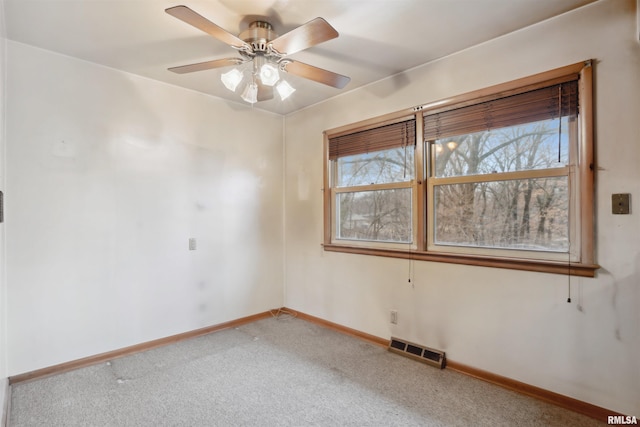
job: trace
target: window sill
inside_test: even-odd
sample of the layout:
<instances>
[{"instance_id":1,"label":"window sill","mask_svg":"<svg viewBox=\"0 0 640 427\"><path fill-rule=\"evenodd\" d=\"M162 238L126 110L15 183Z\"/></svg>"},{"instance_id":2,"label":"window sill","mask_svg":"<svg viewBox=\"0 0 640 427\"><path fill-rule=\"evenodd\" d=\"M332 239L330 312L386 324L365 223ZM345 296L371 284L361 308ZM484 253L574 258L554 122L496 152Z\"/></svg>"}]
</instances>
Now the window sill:
<instances>
[{"instance_id":1,"label":"window sill","mask_svg":"<svg viewBox=\"0 0 640 427\"><path fill-rule=\"evenodd\" d=\"M595 277L595 271L601 267L595 264L586 264L511 258L498 258L486 256L451 254L434 253L423 251L415 251L391 249L367 248L354 246L331 244L323 244L324 251L349 253L407 259L468 265L529 271L558 274L586 277Z\"/></svg>"}]
</instances>

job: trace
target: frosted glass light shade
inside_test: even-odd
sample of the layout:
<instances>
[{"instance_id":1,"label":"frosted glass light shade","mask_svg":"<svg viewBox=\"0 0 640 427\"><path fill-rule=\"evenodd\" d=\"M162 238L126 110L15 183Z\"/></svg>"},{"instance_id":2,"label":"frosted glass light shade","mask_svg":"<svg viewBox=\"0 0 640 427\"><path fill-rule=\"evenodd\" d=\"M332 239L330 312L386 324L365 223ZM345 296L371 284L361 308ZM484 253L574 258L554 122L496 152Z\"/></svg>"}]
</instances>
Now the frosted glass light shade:
<instances>
[{"instance_id":1,"label":"frosted glass light shade","mask_svg":"<svg viewBox=\"0 0 640 427\"><path fill-rule=\"evenodd\" d=\"M257 102L257 95L258 89L257 84L252 82L252 83L247 84L241 96L242 99L247 102L252 104Z\"/></svg>"},{"instance_id":2,"label":"frosted glass light shade","mask_svg":"<svg viewBox=\"0 0 640 427\"><path fill-rule=\"evenodd\" d=\"M279 75L278 68L273 64L269 63L265 63L265 64L261 66L259 75L262 83L267 86L273 86L279 79Z\"/></svg>"},{"instance_id":3,"label":"frosted glass light shade","mask_svg":"<svg viewBox=\"0 0 640 427\"><path fill-rule=\"evenodd\" d=\"M234 68L226 73L221 74L221 80L225 86L231 91L235 91L238 86L243 78L243 74L239 70Z\"/></svg>"},{"instance_id":4,"label":"frosted glass light shade","mask_svg":"<svg viewBox=\"0 0 640 427\"><path fill-rule=\"evenodd\" d=\"M276 90L277 90L280 96L281 100L284 100L290 96L296 89L292 87L289 83L283 80L276 86Z\"/></svg>"}]
</instances>

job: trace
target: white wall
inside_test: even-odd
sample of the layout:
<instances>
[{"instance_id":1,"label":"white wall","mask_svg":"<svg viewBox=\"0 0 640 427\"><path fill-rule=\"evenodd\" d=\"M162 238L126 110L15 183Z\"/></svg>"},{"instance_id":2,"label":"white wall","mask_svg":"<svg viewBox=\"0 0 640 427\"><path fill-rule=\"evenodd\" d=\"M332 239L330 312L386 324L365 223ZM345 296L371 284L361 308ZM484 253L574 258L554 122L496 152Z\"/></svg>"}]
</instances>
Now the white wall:
<instances>
[{"instance_id":1,"label":"white wall","mask_svg":"<svg viewBox=\"0 0 640 427\"><path fill-rule=\"evenodd\" d=\"M4 418L4 414L7 385L7 348L6 315L7 305L5 271L5 252L4 223L0 224L0 423ZM0 191L5 192L5 88L6 66L6 31L4 15L4 3L0 2Z\"/></svg>"},{"instance_id":2,"label":"white wall","mask_svg":"<svg viewBox=\"0 0 640 427\"><path fill-rule=\"evenodd\" d=\"M12 375L235 319L281 306L283 275L283 117L257 110L13 42L8 42L7 151L6 233L8 301L8 371ZM197 251L188 251L188 238L197 237Z\"/></svg>"},{"instance_id":3,"label":"white wall","mask_svg":"<svg viewBox=\"0 0 640 427\"><path fill-rule=\"evenodd\" d=\"M336 98L286 117L285 147L286 283L286 306L381 337L397 336L446 351L449 359L623 413L640 415L640 208L627 216L611 215L611 193L630 193L640 199L640 45L634 40L636 29L635 0L603 0L568 14L466 50ZM322 131L350 123L589 59L595 59L596 141L599 171L597 177L597 260L602 267L594 279L449 264L411 261L322 251ZM389 309L398 309L400 321L396 327L389 324ZM566 303L569 280L574 302ZM409 269L413 271L412 284L408 284Z\"/></svg>"}]
</instances>

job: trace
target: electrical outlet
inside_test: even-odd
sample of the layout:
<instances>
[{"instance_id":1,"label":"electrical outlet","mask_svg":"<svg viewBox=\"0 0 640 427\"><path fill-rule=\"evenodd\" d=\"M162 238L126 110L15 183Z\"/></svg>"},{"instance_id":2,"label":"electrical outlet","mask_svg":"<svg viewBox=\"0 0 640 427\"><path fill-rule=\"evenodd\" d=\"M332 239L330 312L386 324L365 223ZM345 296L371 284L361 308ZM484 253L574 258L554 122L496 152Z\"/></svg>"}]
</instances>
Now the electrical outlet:
<instances>
[{"instance_id":1,"label":"electrical outlet","mask_svg":"<svg viewBox=\"0 0 640 427\"><path fill-rule=\"evenodd\" d=\"M196 250L197 247L196 240L195 238L189 238L189 250Z\"/></svg>"},{"instance_id":2,"label":"electrical outlet","mask_svg":"<svg viewBox=\"0 0 640 427\"><path fill-rule=\"evenodd\" d=\"M398 314L397 310L391 310L390 313L390 323L393 324L397 324L398 322Z\"/></svg>"}]
</instances>

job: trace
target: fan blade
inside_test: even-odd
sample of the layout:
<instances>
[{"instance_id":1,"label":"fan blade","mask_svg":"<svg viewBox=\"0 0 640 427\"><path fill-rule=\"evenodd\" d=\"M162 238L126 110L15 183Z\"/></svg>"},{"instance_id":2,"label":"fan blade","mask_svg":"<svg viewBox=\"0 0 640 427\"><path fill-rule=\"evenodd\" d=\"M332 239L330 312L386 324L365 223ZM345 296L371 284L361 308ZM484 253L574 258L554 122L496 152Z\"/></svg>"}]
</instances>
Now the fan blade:
<instances>
[{"instance_id":1,"label":"fan blade","mask_svg":"<svg viewBox=\"0 0 640 427\"><path fill-rule=\"evenodd\" d=\"M224 58L226 59L221 59L186 65L169 68L168 70L180 74L189 73L194 72L229 66L242 64L245 61L239 58Z\"/></svg>"},{"instance_id":2,"label":"fan blade","mask_svg":"<svg viewBox=\"0 0 640 427\"><path fill-rule=\"evenodd\" d=\"M257 81L258 88L257 99L258 102L273 99L274 95L274 91L272 86L263 85L260 81Z\"/></svg>"},{"instance_id":3,"label":"fan blade","mask_svg":"<svg viewBox=\"0 0 640 427\"><path fill-rule=\"evenodd\" d=\"M181 5L165 9L165 12L203 31L229 45L237 49L250 49L250 46L244 41L232 34L185 6Z\"/></svg>"},{"instance_id":4,"label":"fan blade","mask_svg":"<svg viewBox=\"0 0 640 427\"><path fill-rule=\"evenodd\" d=\"M296 61L289 60L285 60L282 69L288 73L292 74L340 89L344 88L350 81L350 78L327 70Z\"/></svg>"},{"instance_id":5,"label":"fan blade","mask_svg":"<svg viewBox=\"0 0 640 427\"><path fill-rule=\"evenodd\" d=\"M296 28L285 34L278 37L269 43L272 49L285 56L295 53L321 43L332 39L338 37L338 32L328 23L322 18L318 17Z\"/></svg>"}]
</instances>

